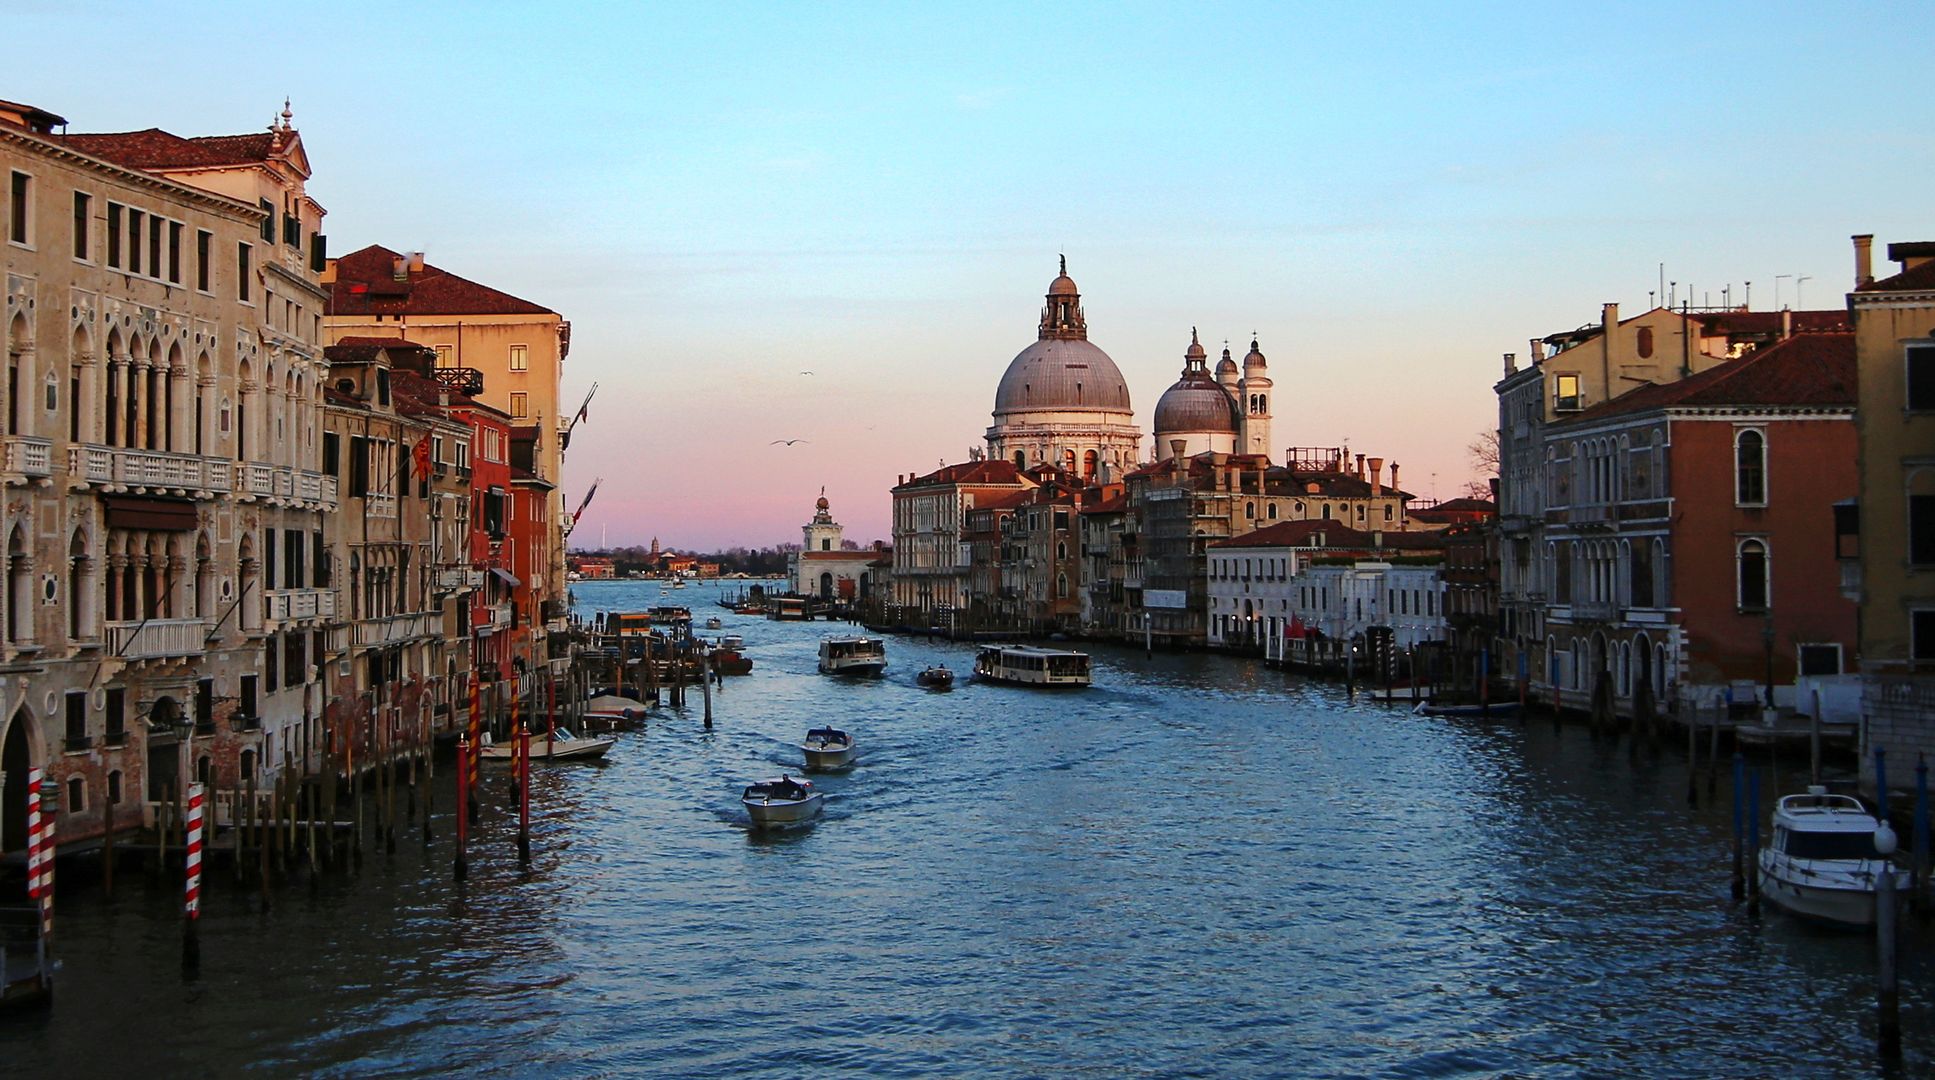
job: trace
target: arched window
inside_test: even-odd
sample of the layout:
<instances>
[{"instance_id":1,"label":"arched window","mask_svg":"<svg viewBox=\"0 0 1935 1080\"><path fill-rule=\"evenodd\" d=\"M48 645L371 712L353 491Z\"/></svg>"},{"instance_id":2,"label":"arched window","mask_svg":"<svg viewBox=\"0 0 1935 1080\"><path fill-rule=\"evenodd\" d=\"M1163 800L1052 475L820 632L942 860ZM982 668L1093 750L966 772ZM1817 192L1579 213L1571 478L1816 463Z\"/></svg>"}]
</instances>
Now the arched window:
<instances>
[{"instance_id":1,"label":"arched window","mask_svg":"<svg viewBox=\"0 0 1935 1080\"><path fill-rule=\"evenodd\" d=\"M1245 516L1246 520L1254 520L1256 515L1256 506L1254 501L1246 501L1245 508Z\"/></svg>"},{"instance_id":2,"label":"arched window","mask_svg":"<svg viewBox=\"0 0 1935 1080\"><path fill-rule=\"evenodd\" d=\"M1083 477L1092 478L1096 475L1098 463L1098 456L1096 450L1088 450L1083 457Z\"/></svg>"},{"instance_id":3,"label":"arched window","mask_svg":"<svg viewBox=\"0 0 1935 1080\"><path fill-rule=\"evenodd\" d=\"M1026 468L1025 451L1017 450L1013 456L1015 466L1018 470Z\"/></svg>"},{"instance_id":4,"label":"arched window","mask_svg":"<svg viewBox=\"0 0 1935 1080\"><path fill-rule=\"evenodd\" d=\"M1278 517L1278 508L1275 503L1271 503L1266 506L1266 516L1267 520L1276 520Z\"/></svg>"},{"instance_id":5,"label":"arched window","mask_svg":"<svg viewBox=\"0 0 1935 1080\"><path fill-rule=\"evenodd\" d=\"M65 601L68 611L68 637L74 641L89 640L94 632L93 606L95 595L93 584L93 563L89 557L85 535L76 530L70 543L68 586Z\"/></svg>"},{"instance_id":6,"label":"arched window","mask_svg":"<svg viewBox=\"0 0 1935 1080\"><path fill-rule=\"evenodd\" d=\"M1326 503L1322 505L1321 514L1321 519L1326 520L1332 519L1332 508L1331 504Z\"/></svg>"},{"instance_id":7,"label":"arched window","mask_svg":"<svg viewBox=\"0 0 1935 1080\"><path fill-rule=\"evenodd\" d=\"M1742 506L1766 506L1765 436L1759 429L1741 429L1736 436L1736 504Z\"/></svg>"},{"instance_id":8,"label":"arched window","mask_svg":"<svg viewBox=\"0 0 1935 1080\"><path fill-rule=\"evenodd\" d=\"M1769 558L1766 542L1756 539L1745 539L1737 545L1738 606L1742 611L1763 611L1768 608L1770 597Z\"/></svg>"},{"instance_id":9,"label":"arched window","mask_svg":"<svg viewBox=\"0 0 1935 1080\"><path fill-rule=\"evenodd\" d=\"M7 549L6 637L9 642L17 644L33 641L32 613L34 608L32 590L32 568L23 529L17 524L10 534Z\"/></svg>"}]
</instances>

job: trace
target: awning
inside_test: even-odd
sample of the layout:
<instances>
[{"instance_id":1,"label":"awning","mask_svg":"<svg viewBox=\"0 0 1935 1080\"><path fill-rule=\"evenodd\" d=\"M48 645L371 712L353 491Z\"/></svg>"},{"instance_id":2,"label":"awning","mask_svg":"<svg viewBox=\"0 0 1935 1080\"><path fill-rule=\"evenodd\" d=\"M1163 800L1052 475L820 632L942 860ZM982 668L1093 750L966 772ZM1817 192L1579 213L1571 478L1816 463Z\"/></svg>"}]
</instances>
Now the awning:
<instances>
[{"instance_id":1,"label":"awning","mask_svg":"<svg viewBox=\"0 0 1935 1080\"><path fill-rule=\"evenodd\" d=\"M501 568L492 567L490 572L503 582L508 588L515 589L521 587L522 583L516 576Z\"/></svg>"},{"instance_id":2,"label":"awning","mask_svg":"<svg viewBox=\"0 0 1935 1080\"><path fill-rule=\"evenodd\" d=\"M196 505L187 499L129 495L110 495L102 497L107 528L162 531L193 531L197 526Z\"/></svg>"}]
</instances>

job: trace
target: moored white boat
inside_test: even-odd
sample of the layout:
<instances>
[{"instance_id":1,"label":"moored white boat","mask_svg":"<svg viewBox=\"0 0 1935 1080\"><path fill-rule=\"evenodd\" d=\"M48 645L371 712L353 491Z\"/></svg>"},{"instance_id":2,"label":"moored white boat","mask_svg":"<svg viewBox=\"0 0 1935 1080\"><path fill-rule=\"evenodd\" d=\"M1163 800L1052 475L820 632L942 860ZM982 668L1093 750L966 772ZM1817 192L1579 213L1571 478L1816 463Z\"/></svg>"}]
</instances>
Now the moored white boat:
<instances>
[{"instance_id":1,"label":"moored white boat","mask_svg":"<svg viewBox=\"0 0 1935 1080\"><path fill-rule=\"evenodd\" d=\"M975 659L974 675L977 679L1034 687L1080 688L1091 686L1090 657L1080 652L1025 646L990 646L982 649Z\"/></svg>"},{"instance_id":2,"label":"moored white boat","mask_svg":"<svg viewBox=\"0 0 1935 1080\"><path fill-rule=\"evenodd\" d=\"M802 824L816 818L821 811L823 797L808 780L783 776L748 785L741 797L754 828L783 827Z\"/></svg>"},{"instance_id":3,"label":"moored white boat","mask_svg":"<svg viewBox=\"0 0 1935 1080\"><path fill-rule=\"evenodd\" d=\"M592 697L585 702L580 713L581 721L587 728L603 730L627 730L644 724L647 714L647 707L643 702L632 698L611 694L603 694Z\"/></svg>"},{"instance_id":4,"label":"moored white boat","mask_svg":"<svg viewBox=\"0 0 1935 1080\"><path fill-rule=\"evenodd\" d=\"M873 677L881 675L886 667L885 648L882 639L855 636L825 638L819 643L818 670L826 674Z\"/></svg>"},{"instance_id":5,"label":"moored white boat","mask_svg":"<svg viewBox=\"0 0 1935 1080\"><path fill-rule=\"evenodd\" d=\"M1426 701L1415 706L1414 713L1427 716L1450 717L1466 717L1513 716L1519 712L1518 702L1466 703L1462 704Z\"/></svg>"},{"instance_id":6,"label":"moored white boat","mask_svg":"<svg viewBox=\"0 0 1935 1080\"><path fill-rule=\"evenodd\" d=\"M533 732L530 738L530 754L533 761L595 760L603 757L617 741L613 737L579 737L561 727L550 733ZM481 753L482 760L495 761L511 761L515 759L516 741L492 742L487 734Z\"/></svg>"},{"instance_id":7,"label":"moored white boat","mask_svg":"<svg viewBox=\"0 0 1935 1080\"><path fill-rule=\"evenodd\" d=\"M1908 872L1895 868L1889 858L1896 845L1894 834L1852 796L1828 793L1818 784L1803 794L1782 796L1773 813L1773 835L1768 846L1757 853L1760 895L1770 903L1805 919L1851 929L1869 929L1875 924L1877 884L1882 874L1894 874L1899 896L1908 891Z\"/></svg>"},{"instance_id":8,"label":"moored white boat","mask_svg":"<svg viewBox=\"0 0 1935 1080\"><path fill-rule=\"evenodd\" d=\"M805 767L812 770L830 770L844 768L852 764L856 746L851 736L842 730L827 727L810 730L801 746L805 759Z\"/></svg>"}]
</instances>

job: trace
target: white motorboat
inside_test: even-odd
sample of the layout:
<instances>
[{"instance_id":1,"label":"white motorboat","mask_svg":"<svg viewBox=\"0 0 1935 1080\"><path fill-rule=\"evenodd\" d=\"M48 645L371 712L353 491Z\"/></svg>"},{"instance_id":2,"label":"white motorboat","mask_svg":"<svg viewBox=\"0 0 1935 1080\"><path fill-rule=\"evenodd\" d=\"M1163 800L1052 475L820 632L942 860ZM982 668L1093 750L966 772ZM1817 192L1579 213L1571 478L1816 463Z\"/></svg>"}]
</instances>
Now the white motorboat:
<instances>
[{"instance_id":1,"label":"white motorboat","mask_svg":"<svg viewBox=\"0 0 1935 1080\"><path fill-rule=\"evenodd\" d=\"M550 733L533 732L530 738L530 754L533 761L597 760L603 757L618 740L608 737L580 737L561 727ZM516 747L515 740L494 743L487 733L480 755L484 761L515 761Z\"/></svg>"},{"instance_id":2,"label":"white motorboat","mask_svg":"<svg viewBox=\"0 0 1935 1080\"><path fill-rule=\"evenodd\" d=\"M644 725L647 714L647 706L642 701L613 694L601 694L586 700L580 713L580 721L587 729L602 730L630 730Z\"/></svg>"},{"instance_id":3,"label":"white motorboat","mask_svg":"<svg viewBox=\"0 0 1935 1080\"><path fill-rule=\"evenodd\" d=\"M844 768L852 764L855 751L854 741L847 732L828 727L809 730L801 746L805 757L805 767L811 770L831 770Z\"/></svg>"},{"instance_id":4,"label":"white motorboat","mask_svg":"<svg viewBox=\"0 0 1935 1080\"><path fill-rule=\"evenodd\" d=\"M810 781L784 776L748 785L741 798L754 828L780 828L803 824L816 818L821 811L823 795L814 789Z\"/></svg>"},{"instance_id":5,"label":"white motorboat","mask_svg":"<svg viewBox=\"0 0 1935 1080\"><path fill-rule=\"evenodd\" d=\"M975 659L974 675L977 679L1036 687L1059 687L1078 688L1091 686L1090 657L1080 652L1025 646L989 646L981 650Z\"/></svg>"},{"instance_id":6,"label":"white motorboat","mask_svg":"<svg viewBox=\"0 0 1935 1080\"><path fill-rule=\"evenodd\" d=\"M718 640L718 648L735 651L743 649L744 645L743 635L733 634L724 634Z\"/></svg>"},{"instance_id":7,"label":"white motorboat","mask_svg":"<svg viewBox=\"0 0 1935 1080\"><path fill-rule=\"evenodd\" d=\"M831 637L821 640L819 647L818 669L821 673L837 675L876 677L882 674L886 666L884 643L880 638L856 637Z\"/></svg>"},{"instance_id":8,"label":"white motorboat","mask_svg":"<svg viewBox=\"0 0 1935 1080\"><path fill-rule=\"evenodd\" d=\"M711 630L720 630L723 626L723 622L721 618L716 616L706 619L705 628Z\"/></svg>"},{"instance_id":9,"label":"white motorboat","mask_svg":"<svg viewBox=\"0 0 1935 1080\"><path fill-rule=\"evenodd\" d=\"M1831 794L1817 784L1806 793L1781 797L1773 813L1771 843L1757 854L1761 897L1795 916L1846 928L1867 930L1875 924L1877 883L1881 874L1894 874L1899 894L1905 894L1909 884L1908 872L1896 869L1888 857L1896 846L1893 831L1877 820L1862 803L1849 795Z\"/></svg>"}]
</instances>

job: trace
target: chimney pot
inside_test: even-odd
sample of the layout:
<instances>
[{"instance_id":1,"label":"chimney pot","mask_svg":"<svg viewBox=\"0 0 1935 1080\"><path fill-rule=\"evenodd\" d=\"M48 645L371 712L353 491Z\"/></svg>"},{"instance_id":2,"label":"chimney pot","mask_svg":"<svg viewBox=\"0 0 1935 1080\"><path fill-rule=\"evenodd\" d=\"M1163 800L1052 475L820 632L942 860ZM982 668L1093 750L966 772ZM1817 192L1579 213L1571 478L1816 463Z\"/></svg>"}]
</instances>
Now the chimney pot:
<instances>
[{"instance_id":1,"label":"chimney pot","mask_svg":"<svg viewBox=\"0 0 1935 1080\"><path fill-rule=\"evenodd\" d=\"M1395 490L1399 488L1399 464L1393 461L1390 465L1390 487Z\"/></svg>"},{"instance_id":2,"label":"chimney pot","mask_svg":"<svg viewBox=\"0 0 1935 1080\"><path fill-rule=\"evenodd\" d=\"M1545 344L1541 339L1533 338L1529 340L1529 355L1534 366L1540 363L1545 359Z\"/></svg>"},{"instance_id":3,"label":"chimney pot","mask_svg":"<svg viewBox=\"0 0 1935 1080\"><path fill-rule=\"evenodd\" d=\"M1873 282L1872 259L1873 234L1857 234L1852 237L1855 256L1855 285L1857 289Z\"/></svg>"},{"instance_id":4,"label":"chimney pot","mask_svg":"<svg viewBox=\"0 0 1935 1080\"><path fill-rule=\"evenodd\" d=\"M403 256L398 256L393 259L393 279L397 281L408 281L407 261Z\"/></svg>"},{"instance_id":5,"label":"chimney pot","mask_svg":"<svg viewBox=\"0 0 1935 1080\"><path fill-rule=\"evenodd\" d=\"M1608 335L1619 323L1619 304L1611 302L1603 304L1602 311L1602 328Z\"/></svg>"},{"instance_id":6,"label":"chimney pot","mask_svg":"<svg viewBox=\"0 0 1935 1080\"><path fill-rule=\"evenodd\" d=\"M1383 458L1371 457L1369 461L1371 495L1378 496L1382 494L1382 474L1384 463Z\"/></svg>"},{"instance_id":7,"label":"chimney pot","mask_svg":"<svg viewBox=\"0 0 1935 1080\"><path fill-rule=\"evenodd\" d=\"M1503 354L1504 373L1509 376L1517 370L1516 359L1516 354L1508 352Z\"/></svg>"},{"instance_id":8,"label":"chimney pot","mask_svg":"<svg viewBox=\"0 0 1935 1080\"><path fill-rule=\"evenodd\" d=\"M1366 455L1360 453L1356 455L1355 464L1355 475L1360 480L1364 478L1365 469Z\"/></svg>"}]
</instances>

